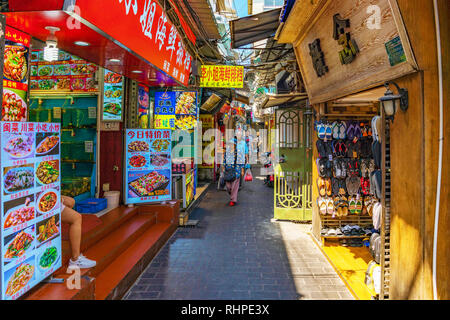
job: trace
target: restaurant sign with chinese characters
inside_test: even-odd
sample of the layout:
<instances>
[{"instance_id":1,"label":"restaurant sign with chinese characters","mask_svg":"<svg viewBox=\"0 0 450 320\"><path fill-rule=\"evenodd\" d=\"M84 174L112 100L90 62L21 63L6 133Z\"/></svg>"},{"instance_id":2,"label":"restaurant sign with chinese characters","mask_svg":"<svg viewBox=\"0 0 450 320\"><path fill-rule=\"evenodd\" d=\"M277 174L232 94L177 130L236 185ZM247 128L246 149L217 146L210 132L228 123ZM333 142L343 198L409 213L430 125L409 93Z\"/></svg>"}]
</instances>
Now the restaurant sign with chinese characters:
<instances>
[{"instance_id":1,"label":"restaurant sign with chinese characters","mask_svg":"<svg viewBox=\"0 0 450 320\"><path fill-rule=\"evenodd\" d=\"M405 28L403 24L396 0L361 0L357 2L350 0L340 0L338 1L329 1L323 10L319 11L319 16L312 15L307 18L306 24L299 20L294 22L307 26L291 39L298 61L309 97L312 104L322 103L328 101L383 84L385 81L394 79L418 70Z\"/></svg>"},{"instance_id":2,"label":"restaurant sign with chinese characters","mask_svg":"<svg viewBox=\"0 0 450 320\"><path fill-rule=\"evenodd\" d=\"M200 87L232 88L243 88L244 74L244 66L214 65L202 65L201 68Z\"/></svg>"},{"instance_id":3,"label":"restaurant sign with chinese characters","mask_svg":"<svg viewBox=\"0 0 450 320\"><path fill-rule=\"evenodd\" d=\"M77 0L75 5L79 7L82 18L92 23L98 28L147 61L181 83L187 86L191 70L192 58L183 44L182 38L175 27L169 20L167 15L157 1L153 0L105 0L101 1L83 0ZM118 22L121 28L116 27Z\"/></svg>"}]
</instances>

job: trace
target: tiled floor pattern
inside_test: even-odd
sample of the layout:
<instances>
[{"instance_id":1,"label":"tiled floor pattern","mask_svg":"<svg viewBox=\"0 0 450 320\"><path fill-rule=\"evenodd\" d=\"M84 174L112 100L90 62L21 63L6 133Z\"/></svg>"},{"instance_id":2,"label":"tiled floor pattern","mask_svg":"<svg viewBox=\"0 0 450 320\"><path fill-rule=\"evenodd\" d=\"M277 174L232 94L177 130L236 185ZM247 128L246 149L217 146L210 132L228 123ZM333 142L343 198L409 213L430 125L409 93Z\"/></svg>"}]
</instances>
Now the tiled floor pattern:
<instances>
[{"instance_id":1,"label":"tiled floor pattern","mask_svg":"<svg viewBox=\"0 0 450 320\"><path fill-rule=\"evenodd\" d=\"M201 300L214 299L237 299L242 300L255 299L280 299L284 300L301 299L354 299L329 263L305 231L310 226L286 222L270 222L273 215L273 189L267 187L257 178L253 182L247 183L239 193L238 205L234 207L227 207L228 193L211 188L189 218L201 220L196 228L179 228L149 265L123 299L183 299Z\"/></svg>"}]
</instances>

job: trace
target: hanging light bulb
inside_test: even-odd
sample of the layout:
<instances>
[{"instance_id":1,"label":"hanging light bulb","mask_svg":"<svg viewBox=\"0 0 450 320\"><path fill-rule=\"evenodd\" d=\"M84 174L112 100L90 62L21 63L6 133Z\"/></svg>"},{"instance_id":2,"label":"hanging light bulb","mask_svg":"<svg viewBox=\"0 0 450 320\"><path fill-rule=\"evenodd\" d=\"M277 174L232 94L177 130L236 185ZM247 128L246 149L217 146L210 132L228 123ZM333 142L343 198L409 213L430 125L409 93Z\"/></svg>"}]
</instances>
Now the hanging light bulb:
<instances>
[{"instance_id":1,"label":"hanging light bulb","mask_svg":"<svg viewBox=\"0 0 450 320\"><path fill-rule=\"evenodd\" d=\"M59 48L58 50L57 43L57 39L55 35L55 31L60 31L60 29L56 27L46 26L48 27L44 28L50 31L50 35L47 37L46 46L44 49L44 60L50 62L58 60Z\"/></svg>"}]
</instances>

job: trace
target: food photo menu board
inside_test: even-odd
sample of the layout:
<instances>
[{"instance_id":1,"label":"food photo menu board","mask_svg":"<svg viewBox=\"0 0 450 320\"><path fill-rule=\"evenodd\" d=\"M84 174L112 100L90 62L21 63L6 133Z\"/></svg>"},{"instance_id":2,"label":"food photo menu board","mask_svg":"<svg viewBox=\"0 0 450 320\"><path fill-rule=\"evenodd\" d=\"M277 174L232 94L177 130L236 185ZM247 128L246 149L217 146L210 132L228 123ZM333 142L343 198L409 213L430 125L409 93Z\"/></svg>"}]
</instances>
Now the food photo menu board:
<instances>
[{"instance_id":1,"label":"food photo menu board","mask_svg":"<svg viewBox=\"0 0 450 320\"><path fill-rule=\"evenodd\" d=\"M171 130L135 129L126 129L126 162L125 179L126 185L125 204L133 204L159 202L172 199L171 174Z\"/></svg>"},{"instance_id":2,"label":"food photo menu board","mask_svg":"<svg viewBox=\"0 0 450 320\"><path fill-rule=\"evenodd\" d=\"M28 105L27 95L28 95L29 50L31 40L30 36L6 25L4 38L5 40L3 74L3 88L2 111L1 121L27 121Z\"/></svg>"},{"instance_id":3,"label":"food photo menu board","mask_svg":"<svg viewBox=\"0 0 450 320\"><path fill-rule=\"evenodd\" d=\"M41 49L31 51L31 59L30 90L48 90L79 92L94 92L98 90L98 86L95 77L96 72L99 68L94 64L90 63L78 57L61 50L58 52L58 61L48 62L44 60L44 51Z\"/></svg>"},{"instance_id":4,"label":"food photo menu board","mask_svg":"<svg viewBox=\"0 0 450 320\"><path fill-rule=\"evenodd\" d=\"M197 123L198 115L197 92L193 91L189 91L185 92L181 91L168 91L164 92L155 92L155 105L154 109L155 119L155 128L160 129L173 129L190 130L194 129Z\"/></svg>"},{"instance_id":5,"label":"food photo menu board","mask_svg":"<svg viewBox=\"0 0 450 320\"><path fill-rule=\"evenodd\" d=\"M0 122L0 139L1 151L0 155L1 171L0 201L1 217L0 238L1 236L0 279L2 300L15 300L21 296L61 267L61 263L60 183L61 179L60 158L60 124L52 123L26 122Z\"/></svg>"},{"instance_id":6,"label":"food photo menu board","mask_svg":"<svg viewBox=\"0 0 450 320\"><path fill-rule=\"evenodd\" d=\"M122 121L123 99L123 78L121 75L105 69L104 78L103 110L102 115L104 121Z\"/></svg>"}]
</instances>

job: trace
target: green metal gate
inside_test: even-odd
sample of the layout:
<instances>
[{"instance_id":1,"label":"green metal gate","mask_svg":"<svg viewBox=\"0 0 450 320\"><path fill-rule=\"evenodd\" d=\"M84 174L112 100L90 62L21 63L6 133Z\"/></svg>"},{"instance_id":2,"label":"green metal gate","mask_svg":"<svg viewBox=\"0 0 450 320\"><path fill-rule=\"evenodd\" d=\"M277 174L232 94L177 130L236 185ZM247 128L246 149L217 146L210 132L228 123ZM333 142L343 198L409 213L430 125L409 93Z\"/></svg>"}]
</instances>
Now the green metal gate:
<instances>
[{"instance_id":1,"label":"green metal gate","mask_svg":"<svg viewBox=\"0 0 450 320\"><path fill-rule=\"evenodd\" d=\"M276 156L279 160L274 169L275 173L274 196L274 218L279 220L308 221L312 220L312 169L311 126L311 114L303 109L290 109L278 109L275 114L276 126L276 133L275 150Z\"/></svg>"}]
</instances>

